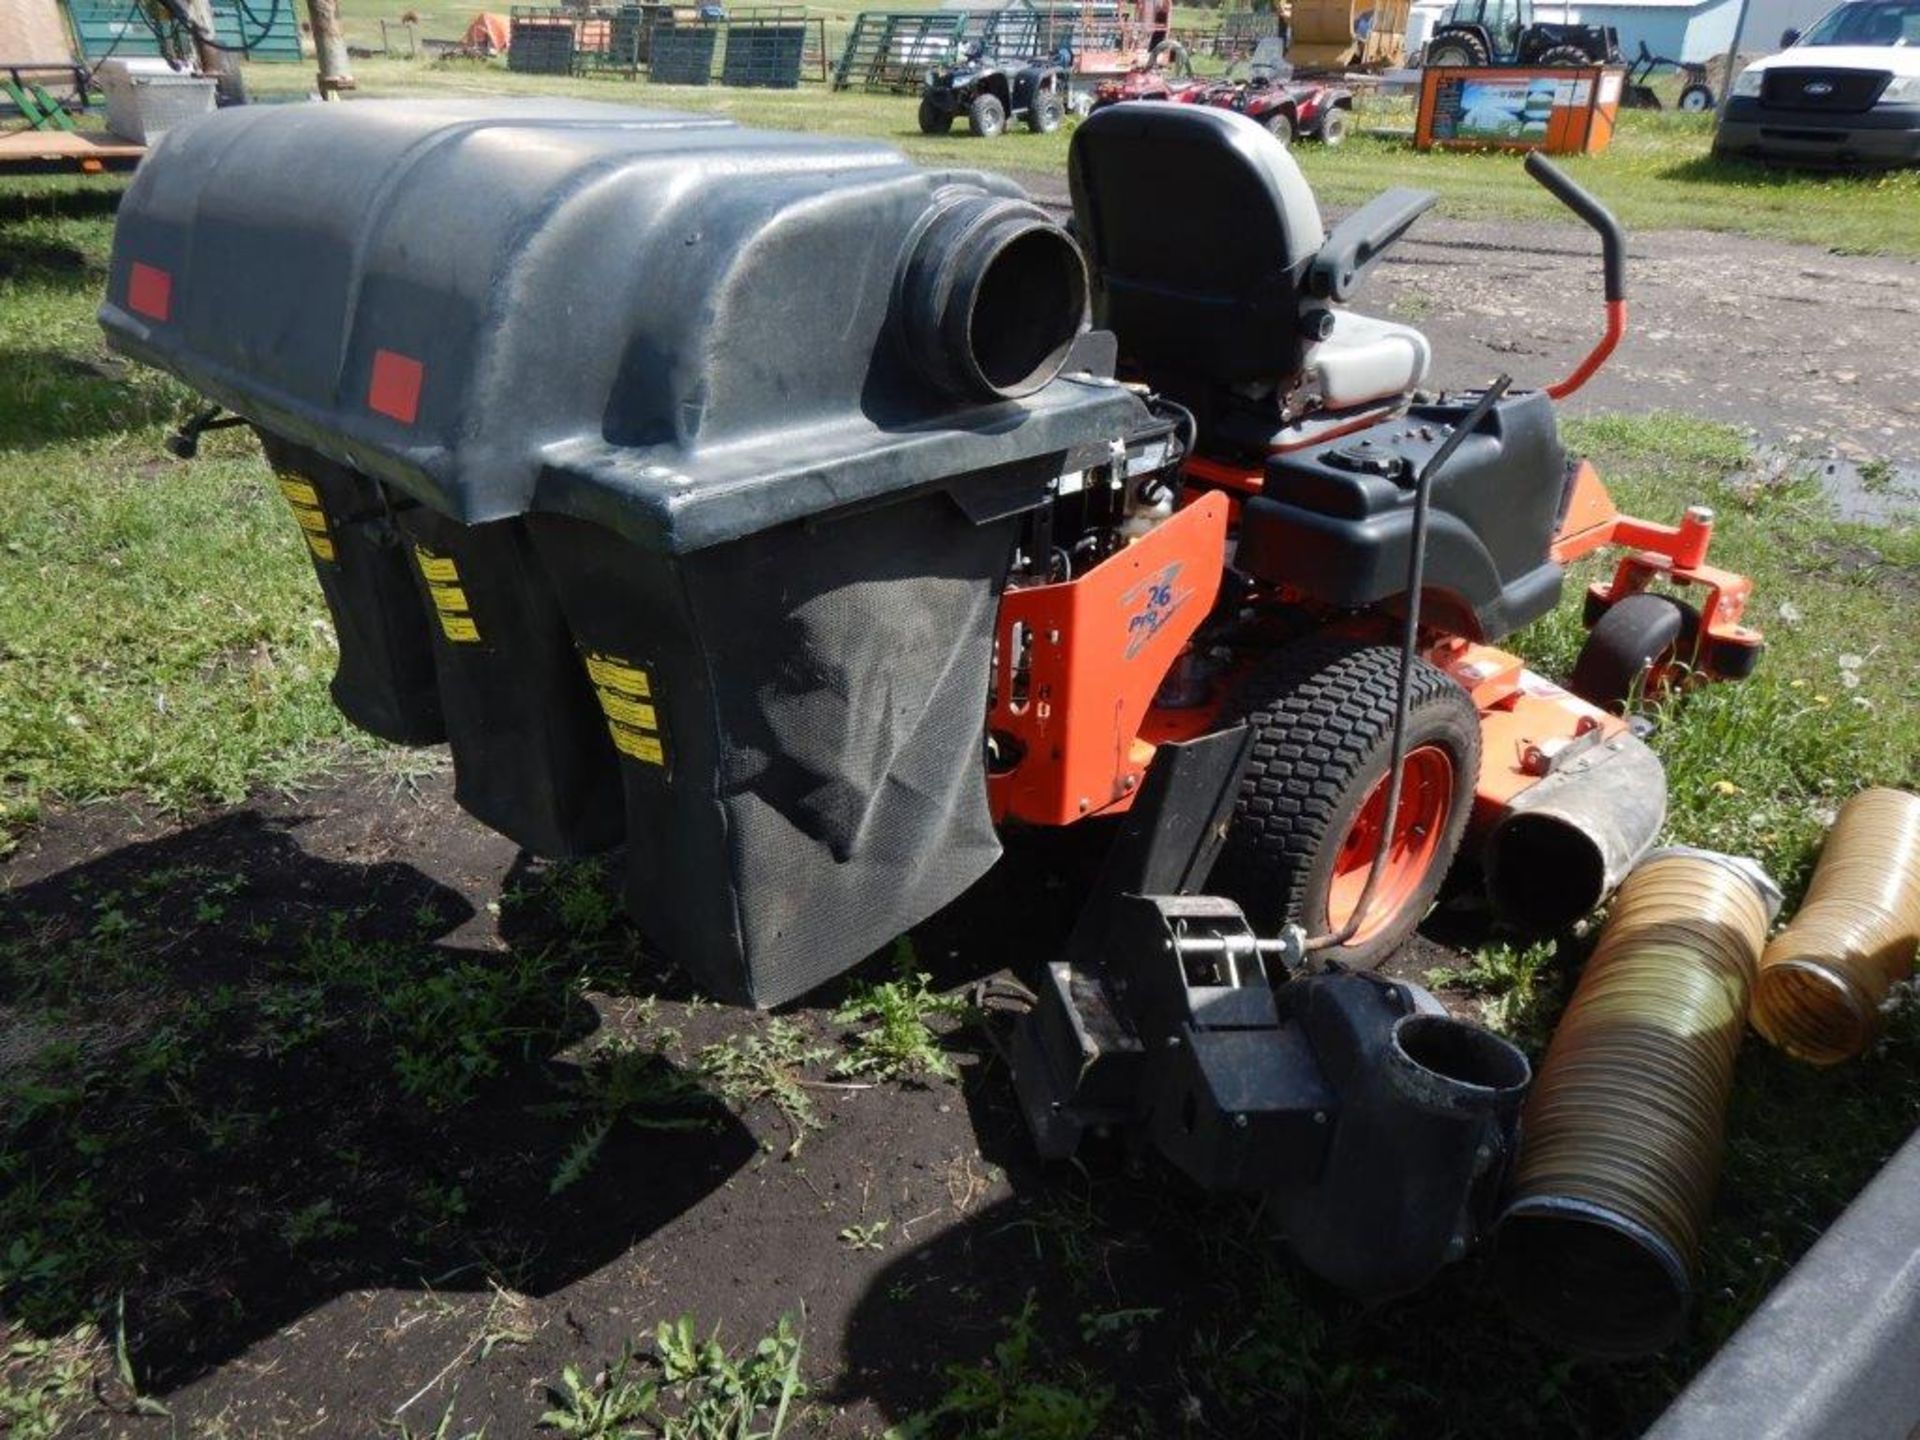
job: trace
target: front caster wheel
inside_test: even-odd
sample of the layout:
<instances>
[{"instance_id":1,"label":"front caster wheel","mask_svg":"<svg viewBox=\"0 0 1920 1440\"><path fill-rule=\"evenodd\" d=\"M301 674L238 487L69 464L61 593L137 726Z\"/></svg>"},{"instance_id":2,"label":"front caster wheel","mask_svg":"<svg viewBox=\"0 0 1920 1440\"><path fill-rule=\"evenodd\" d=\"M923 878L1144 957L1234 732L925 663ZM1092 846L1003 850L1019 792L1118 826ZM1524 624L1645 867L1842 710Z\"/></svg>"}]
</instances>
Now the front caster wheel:
<instances>
[{"instance_id":1,"label":"front caster wheel","mask_svg":"<svg viewBox=\"0 0 1920 1440\"><path fill-rule=\"evenodd\" d=\"M1567 688L1601 709L1622 713L1645 696L1657 696L1670 687L1678 659L1691 653L1700 617L1691 606L1665 595L1642 592L1618 600L1594 624L1580 652Z\"/></svg>"}]
</instances>

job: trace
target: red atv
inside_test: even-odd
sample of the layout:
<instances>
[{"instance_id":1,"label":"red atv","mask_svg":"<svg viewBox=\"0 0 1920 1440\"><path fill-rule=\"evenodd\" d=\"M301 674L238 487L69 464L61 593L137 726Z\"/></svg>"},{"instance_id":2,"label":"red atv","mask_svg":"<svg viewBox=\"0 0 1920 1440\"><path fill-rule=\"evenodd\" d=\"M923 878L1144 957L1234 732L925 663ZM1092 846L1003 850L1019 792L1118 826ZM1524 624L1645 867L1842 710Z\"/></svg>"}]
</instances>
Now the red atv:
<instances>
[{"instance_id":1,"label":"red atv","mask_svg":"<svg viewBox=\"0 0 1920 1440\"><path fill-rule=\"evenodd\" d=\"M1133 101L1171 101L1177 103L1200 103L1213 87L1213 83L1193 76L1185 49L1176 42L1163 42L1154 48L1146 64L1130 70L1118 78L1102 80L1096 88L1092 109L1097 110L1118 103Z\"/></svg>"},{"instance_id":2,"label":"red atv","mask_svg":"<svg viewBox=\"0 0 1920 1440\"><path fill-rule=\"evenodd\" d=\"M1236 111L1262 124L1285 144L1298 137L1316 139L1329 146L1341 144L1350 128L1353 103L1352 90L1342 86L1296 79L1275 38L1264 39L1249 60L1234 62L1223 79L1198 97L1199 102Z\"/></svg>"}]
</instances>

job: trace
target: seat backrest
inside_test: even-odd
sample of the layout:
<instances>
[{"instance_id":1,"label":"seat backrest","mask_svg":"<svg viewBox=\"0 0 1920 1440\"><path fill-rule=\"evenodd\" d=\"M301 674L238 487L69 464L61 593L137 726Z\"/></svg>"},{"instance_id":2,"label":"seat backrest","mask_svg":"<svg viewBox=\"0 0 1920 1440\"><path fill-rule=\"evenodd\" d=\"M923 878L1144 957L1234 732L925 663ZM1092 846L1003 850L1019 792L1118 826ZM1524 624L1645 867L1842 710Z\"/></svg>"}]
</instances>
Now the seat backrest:
<instances>
[{"instance_id":1,"label":"seat backrest","mask_svg":"<svg viewBox=\"0 0 1920 1440\"><path fill-rule=\"evenodd\" d=\"M1206 106L1147 100L1102 108L1078 127L1071 144L1069 174L1077 231L1089 263L1094 323L1117 333L1121 355L1149 375L1182 374L1220 383L1290 379L1302 369L1304 344L1299 318L1301 278L1325 239L1317 203L1286 147L1260 125L1236 113Z\"/></svg>"}]
</instances>

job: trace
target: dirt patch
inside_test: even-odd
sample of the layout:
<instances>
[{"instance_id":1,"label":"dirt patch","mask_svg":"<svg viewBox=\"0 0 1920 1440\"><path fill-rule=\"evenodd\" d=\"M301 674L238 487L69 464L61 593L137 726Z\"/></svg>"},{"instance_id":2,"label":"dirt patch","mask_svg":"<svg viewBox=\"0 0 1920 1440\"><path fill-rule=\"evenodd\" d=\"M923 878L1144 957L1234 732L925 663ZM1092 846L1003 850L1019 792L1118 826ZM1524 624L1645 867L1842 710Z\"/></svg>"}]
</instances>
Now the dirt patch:
<instances>
[{"instance_id":1,"label":"dirt patch","mask_svg":"<svg viewBox=\"0 0 1920 1440\"><path fill-rule=\"evenodd\" d=\"M1871 585L1901 597L1920 597L1920 569L1891 562L1879 551L1865 544L1845 543L1814 537L1807 542L1805 557L1792 567L1798 574L1842 577Z\"/></svg>"},{"instance_id":2,"label":"dirt patch","mask_svg":"<svg viewBox=\"0 0 1920 1440\"><path fill-rule=\"evenodd\" d=\"M1033 1162L1004 1066L977 1030L954 1038L958 1081L866 1087L808 1082L821 1125L789 1159L790 1123L770 1104L727 1110L686 1062L705 1046L761 1031L768 1019L695 1001L679 977L655 965L602 896L570 890L455 808L445 776L413 789L363 777L174 823L140 807L105 805L50 818L0 872L8 949L0 973L0 1051L10 1072L44 1076L45 1115L14 1118L11 1145L41 1193L35 1244L86 1283L27 1289L13 1316L41 1334L65 1333L122 1292L133 1366L171 1418L98 1409L74 1434L374 1434L399 1417L427 1430L447 1411L498 1436L529 1433L564 1365L594 1372L661 1319L687 1313L744 1341L804 1307L812 1405L801 1434L870 1434L938 1396L945 1366L986 1355L1030 1294L1048 1295L1042 1343L1092 1356L1076 1362L1091 1392L1111 1391L1158 1434L1200 1402L1177 1365L1134 1374L1141 1346L1184 1347L1191 1326L1231 1329L1234 1288L1217 1275L1225 1236L1267 1257L1257 1218L1244 1203L1211 1201L1117 1152L1046 1172ZM1036 964L1060 945L1090 859L1083 846L1047 835L915 935L916 953L941 986ZM520 976L513 1015L530 1039L442 1106L409 1094L389 1016L400 987L443 974ZM682 1097L668 1127L618 1124L581 1183L551 1194L555 1172L580 1138L582 1057L614 1040L664 1047ZM782 1017L827 1046L843 1038L831 1015L842 984ZM337 988L337 975L372 956L385 970L366 992ZM1424 941L1398 967L1414 978L1455 953ZM1117 1325L1111 1346L1087 1348L1082 1329Z\"/></svg>"}]
</instances>

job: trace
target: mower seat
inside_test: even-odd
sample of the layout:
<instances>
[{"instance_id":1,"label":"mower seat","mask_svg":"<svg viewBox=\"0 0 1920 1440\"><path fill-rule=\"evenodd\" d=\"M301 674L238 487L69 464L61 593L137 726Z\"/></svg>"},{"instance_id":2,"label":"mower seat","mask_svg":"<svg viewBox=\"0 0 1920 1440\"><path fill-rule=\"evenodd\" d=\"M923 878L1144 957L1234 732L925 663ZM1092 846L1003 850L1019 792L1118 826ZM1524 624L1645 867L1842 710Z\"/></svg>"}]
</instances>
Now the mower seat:
<instances>
[{"instance_id":1,"label":"mower seat","mask_svg":"<svg viewBox=\"0 0 1920 1440\"><path fill-rule=\"evenodd\" d=\"M1432 355L1425 337L1409 327L1333 308L1385 246L1433 201L1422 192L1393 191L1328 237L1311 190L1286 147L1257 123L1225 109L1140 101L1102 109L1080 125L1071 141L1069 175L1076 225L1089 264L1095 325L1115 332L1123 358L1157 388L1190 397L1210 387L1270 384L1285 395L1312 381L1323 408L1342 409L1406 395L1421 383Z\"/></svg>"}]
</instances>

